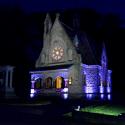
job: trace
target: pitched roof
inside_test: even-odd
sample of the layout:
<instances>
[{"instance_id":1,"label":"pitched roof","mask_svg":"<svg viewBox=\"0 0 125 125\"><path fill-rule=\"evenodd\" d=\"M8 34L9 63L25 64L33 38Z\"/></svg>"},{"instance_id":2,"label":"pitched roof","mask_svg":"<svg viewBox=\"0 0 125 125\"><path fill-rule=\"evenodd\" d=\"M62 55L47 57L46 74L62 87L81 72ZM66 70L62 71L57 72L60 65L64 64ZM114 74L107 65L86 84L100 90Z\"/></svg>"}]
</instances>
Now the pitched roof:
<instances>
[{"instance_id":1,"label":"pitched roof","mask_svg":"<svg viewBox=\"0 0 125 125\"><path fill-rule=\"evenodd\" d=\"M78 31L77 34L76 34L76 30L63 23L64 22L60 21L66 32L70 38L74 45L74 40L76 35L77 35L77 37L79 42L78 47L75 47L77 52L82 55L82 62L86 64L97 64L98 62L98 58L96 52L97 54L95 47L96 49L96 45L92 44L92 40L90 44L90 40L88 40L86 33ZM92 49L93 48L95 49Z\"/></svg>"}]
</instances>

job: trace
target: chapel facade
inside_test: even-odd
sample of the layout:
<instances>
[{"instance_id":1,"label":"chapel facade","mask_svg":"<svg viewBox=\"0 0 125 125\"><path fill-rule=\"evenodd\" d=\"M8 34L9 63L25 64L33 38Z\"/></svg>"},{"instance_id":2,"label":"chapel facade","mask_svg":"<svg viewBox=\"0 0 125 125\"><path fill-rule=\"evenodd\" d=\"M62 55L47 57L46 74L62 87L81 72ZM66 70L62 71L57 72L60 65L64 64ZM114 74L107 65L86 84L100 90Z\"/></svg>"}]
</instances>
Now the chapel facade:
<instances>
[{"instance_id":1,"label":"chapel facade","mask_svg":"<svg viewBox=\"0 0 125 125\"><path fill-rule=\"evenodd\" d=\"M72 97L75 97L80 96L84 93L111 93L111 75L112 71L108 69L107 62L107 58L105 45L103 45L102 53L100 61L102 63L99 65L95 64L91 65L86 64L82 62L82 57L80 53L78 52L76 48L78 43L77 42L77 38L75 35L75 42L73 41L72 40L66 31L59 18L59 14L57 14L54 22L53 25L50 17L47 13L44 23L43 45L42 51L41 52L36 62L36 70L30 71L31 81L31 87L30 96L32 97L36 95L61 95L62 93L66 95L67 94Z\"/></svg>"}]
</instances>

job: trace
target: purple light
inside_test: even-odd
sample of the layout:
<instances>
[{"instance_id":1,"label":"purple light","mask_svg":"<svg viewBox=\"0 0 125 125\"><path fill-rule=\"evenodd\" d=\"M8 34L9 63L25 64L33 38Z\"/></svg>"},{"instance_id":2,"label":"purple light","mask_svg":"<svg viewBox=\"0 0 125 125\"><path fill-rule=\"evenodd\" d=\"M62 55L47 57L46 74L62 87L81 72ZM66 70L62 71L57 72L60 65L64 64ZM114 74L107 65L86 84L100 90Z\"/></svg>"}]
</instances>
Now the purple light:
<instances>
[{"instance_id":1,"label":"purple light","mask_svg":"<svg viewBox=\"0 0 125 125\"><path fill-rule=\"evenodd\" d=\"M85 87L85 93L93 93L93 87Z\"/></svg>"},{"instance_id":2,"label":"purple light","mask_svg":"<svg viewBox=\"0 0 125 125\"><path fill-rule=\"evenodd\" d=\"M67 99L68 97L68 93L65 93L61 95L64 97L62 98Z\"/></svg>"},{"instance_id":3,"label":"purple light","mask_svg":"<svg viewBox=\"0 0 125 125\"><path fill-rule=\"evenodd\" d=\"M99 67L100 69L99 65L83 65L84 67L84 72L83 70L85 77L85 81L86 85L85 89L85 93L97 93L98 91L98 77Z\"/></svg>"},{"instance_id":4,"label":"purple light","mask_svg":"<svg viewBox=\"0 0 125 125\"><path fill-rule=\"evenodd\" d=\"M102 94L100 95L101 99L104 99L104 94Z\"/></svg>"},{"instance_id":5,"label":"purple light","mask_svg":"<svg viewBox=\"0 0 125 125\"><path fill-rule=\"evenodd\" d=\"M31 93L30 96L32 98L36 95L33 93Z\"/></svg>"},{"instance_id":6,"label":"purple light","mask_svg":"<svg viewBox=\"0 0 125 125\"><path fill-rule=\"evenodd\" d=\"M62 92L66 93L67 91L68 93L68 88L64 88L63 90L62 88Z\"/></svg>"},{"instance_id":7,"label":"purple light","mask_svg":"<svg viewBox=\"0 0 125 125\"><path fill-rule=\"evenodd\" d=\"M34 88L34 85L35 81L31 81L31 87Z\"/></svg>"},{"instance_id":8,"label":"purple light","mask_svg":"<svg viewBox=\"0 0 125 125\"><path fill-rule=\"evenodd\" d=\"M36 80L40 78L38 74L32 74L31 76L31 80Z\"/></svg>"},{"instance_id":9,"label":"purple light","mask_svg":"<svg viewBox=\"0 0 125 125\"><path fill-rule=\"evenodd\" d=\"M93 98L93 94L86 94L87 99L90 100Z\"/></svg>"},{"instance_id":10,"label":"purple light","mask_svg":"<svg viewBox=\"0 0 125 125\"><path fill-rule=\"evenodd\" d=\"M107 93L111 93L111 87L107 87Z\"/></svg>"},{"instance_id":11,"label":"purple light","mask_svg":"<svg viewBox=\"0 0 125 125\"><path fill-rule=\"evenodd\" d=\"M100 93L104 93L104 87L102 86L100 86Z\"/></svg>"},{"instance_id":12,"label":"purple light","mask_svg":"<svg viewBox=\"0 0 125 125\"><path fill-rule=\"evenodd\" d=\"M107 96L108 100L111 100L111 94L108 94Z\"/></svg>"}]
</instances>

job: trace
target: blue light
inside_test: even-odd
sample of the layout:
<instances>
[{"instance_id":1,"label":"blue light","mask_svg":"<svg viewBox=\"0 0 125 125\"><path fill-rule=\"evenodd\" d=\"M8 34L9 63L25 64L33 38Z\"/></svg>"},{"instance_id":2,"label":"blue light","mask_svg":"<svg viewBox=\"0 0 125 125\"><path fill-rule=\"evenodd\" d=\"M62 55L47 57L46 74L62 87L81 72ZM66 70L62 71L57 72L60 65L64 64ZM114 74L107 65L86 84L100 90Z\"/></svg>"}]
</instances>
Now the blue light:
<instances>
[{"instance_id":1,"label":"blue light","mask_svg":"<svg viewBox=\"0 0 125 125\"><path fill-rule=\"evenodd\" d=\"M36 95L33 93L31 93L30 96L32 98Z\"/></svg>"},{"instance_id":2,"label":"blue light","mask_svg":"<svg viewBox=\"0 0 125 125\"><path fill-rule=\"evenodd\" d=\"M111 100L111 94L108 94L107 96L108 100Z\"/></svg>"},{"instance_id":3,"label":"blue light","mask_svg":"<svg viewBox=\"0 0 125 125\"><path fill-rule=\"evenodd\" d=\"M93 87L85 87L85 93L93 93Z\"/></svg>"},{"instance_id":4,"label":"blue light","mask_svg":"<svg viewBox=\"0 0 125 125\"><path fill-rule=\"evenodd\" d=\"M104 99L104 94L102 94L100 95L101 99Z\"/></svg>"},{"instance_id":5,"label":"blue light","mask_svg":"<svg viewBox=\"0 0 125 125\"><path fill-rule=\"evenodd\" d=\"M32 74L31 76L31 80L36 80L40 78L39 74Z\"/></svg>"},{"instance_id":6,"label":"blue light","mask_svg":"<svg viewBox=\"0 0 125 125\"><path fill-rule=\"evenodd\" d=\"M107 87L107 93L111 93L111 87Z\"/></svg>"},{"instance_id":7,"label":"blue light","mask_svg":"<svg viewBox=\"0 0 125 125\"><path fill-rule=\"evenodd\" d=\"M87 99L90 100L94 97L93 94L86 94Z\"/></svg>"},{"instance_id":8,"label":"blue light","mask_svg":"<svg viewBox=\"0 0 125 125\"><path fill-rule=\"evenodd\" d=\"M102 86L100 86L100 93L104 93L104 87Z\"/></svg>"},{"instance_id":9,"label":"blue light","mask_svg":"<svg viewBox=\"0 0 125 125\"><path fill-rule=\"evenodd\" d=\"M67 99L68 97L68 93L65 93L61 95L64 97L62 98Z\"/></svg>"}]
</instances>

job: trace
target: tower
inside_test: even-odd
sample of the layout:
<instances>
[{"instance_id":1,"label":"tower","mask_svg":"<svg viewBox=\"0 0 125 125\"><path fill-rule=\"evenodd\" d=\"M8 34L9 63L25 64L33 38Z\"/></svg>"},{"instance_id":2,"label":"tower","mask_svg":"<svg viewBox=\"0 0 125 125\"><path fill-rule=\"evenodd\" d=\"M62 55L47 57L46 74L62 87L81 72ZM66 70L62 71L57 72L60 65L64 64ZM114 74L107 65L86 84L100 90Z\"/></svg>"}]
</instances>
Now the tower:
<instances>
[{"instance_id":1,"label":"tower","mask_svg":"<svg viewBox=\"0 0 125 125\"><path fill-rule=\"evenodd\" d=\"M102 52L101 59L102 73L102 80L101 85L106 86L107 82L107 72L108 74L107 69L107 57L106 50L104 42L103 44Z\"/></svg>"},{"instance_id":2,"label":"tower","mask_svg":"<svg viewBox=\"0 0 125 125\"><path fill-rule=\"evenodd\" d=\"M76 12L73 16L73 27L76 32L78 32L80 28L80 15L77 13Z\"/></svg>"},{"instance_id":3,"label":"tower","mask_svg":"<svg viewBox=\"0 0 125 125\"><path fill-rule=\"evenodd\" d=\"M107 67L107 57L105 45L103 42L102 54L101 57L101 63L102 67L108 68Z\"/></svg>"},{"instance_id":4,"label":"tower","mask_svg":"<svg viewBox=\"0 0 125 125\"><path fill-rule=\"evenodd\" d=\"M48 34L48 32L49 34L52 26L52 22L49 14L47 14L44 22L44 29L43 40L45 40L45 39Z\"/></svg>"},{"instance_id":5,"label":"tower","mask_svg":"<svg viewBox=\"0 0 125 125\"><path fill-rule=\"evenodd\" d=\"M76 34L74 38L73 42L76 48L78 48L79 44L79 40L77 34Z\"/></svg>"}]
</instances>

